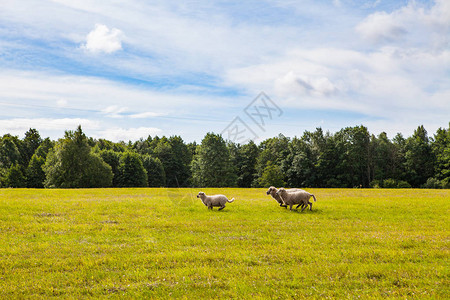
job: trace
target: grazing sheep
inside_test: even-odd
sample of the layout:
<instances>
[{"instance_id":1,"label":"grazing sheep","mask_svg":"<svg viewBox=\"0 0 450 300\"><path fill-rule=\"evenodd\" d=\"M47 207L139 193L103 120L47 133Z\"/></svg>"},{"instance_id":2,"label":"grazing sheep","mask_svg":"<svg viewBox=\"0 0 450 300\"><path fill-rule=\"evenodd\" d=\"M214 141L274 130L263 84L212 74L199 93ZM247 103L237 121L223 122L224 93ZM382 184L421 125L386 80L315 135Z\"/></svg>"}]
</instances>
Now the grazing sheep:
<instances>
[{"instance_id":1,"label":"grazing sheep","mask_svg":"<svg viewBox=\"0 0 450 300\"><path fill-rule=\"evenodd\" d=\"M299 206L302 206L301 212L302 211L309 205L310 205L310 210L312 210L312 204L309 200L311 196L314 198L314 201L317 201L314 195L308 192L304 191L287 192L284 188L280 188L277 192L276 194L280 196L285 205L289 205L291 211L294 204L298 204L296 208L297 210Z\"/></svg>"},{"instance_id":2,"label":"grazing sheep","mask_svg":"<svg viewBox=\"0 0 450 300\"><path fill-rule=\"evenodd\" d=\"M219 210L225 209L225 205L228 201L228 203L232 203L235 199L233 197L230 201L226 196L222 195L214 195L208 196L203 192L199 192L196 198L200 198L204 204L204 205L208 207L208 209L213 209L213 207L220 207Z\"/></svg>"},{"instance_id":3,"label":"grazing sheep","mask_svg":"<svg viewBox=\"0 0 450 300\"><path fill-rule=\"evenodd\" d=\"M268 195L270 194L279 204L282 208L283 207L287 208L287 205L283 203L283 201L280 196L280 195L277 194L277 188L273 186L270 186L266 193ZM303 191L302 189L293 188L285 190L288 192Z\"/></svg>"}]
</instances>

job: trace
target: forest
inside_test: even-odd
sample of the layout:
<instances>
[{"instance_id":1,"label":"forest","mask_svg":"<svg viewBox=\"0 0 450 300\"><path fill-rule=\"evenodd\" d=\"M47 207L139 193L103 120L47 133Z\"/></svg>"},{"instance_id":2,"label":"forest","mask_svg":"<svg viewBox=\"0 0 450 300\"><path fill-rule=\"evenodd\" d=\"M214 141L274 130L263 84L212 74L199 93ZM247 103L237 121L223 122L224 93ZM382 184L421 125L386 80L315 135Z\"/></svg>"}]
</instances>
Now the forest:
<instances>
[{"instance_id":1,"label":"forest","mask_svg":"<svg viewBox=\"0 0 450 300\"><path fill-rule=\"evenodd\" d=\"M280 134L256 144L252 141L243 145L224 140L220 134L207 133L199 145L195 142L187 143L179 136L150 137L134 141L116 143L108 140L87 137L80 126L74 131L66 131L64 137L55 141L48 138L42 138L36 129L29 129L22 139L7 133L0 138L0 188L72 188L127 187L263 187L271 186L338 188L450 188L450 128L439 128L433 136L429 136L424 126L419 126L409 138L398 133L392 140L384 132L375 137L365 126L348 127L334 133L325 132L319 127L313 132L305 131L301 137L290 138Z\"/></svg>"}]
</instances>

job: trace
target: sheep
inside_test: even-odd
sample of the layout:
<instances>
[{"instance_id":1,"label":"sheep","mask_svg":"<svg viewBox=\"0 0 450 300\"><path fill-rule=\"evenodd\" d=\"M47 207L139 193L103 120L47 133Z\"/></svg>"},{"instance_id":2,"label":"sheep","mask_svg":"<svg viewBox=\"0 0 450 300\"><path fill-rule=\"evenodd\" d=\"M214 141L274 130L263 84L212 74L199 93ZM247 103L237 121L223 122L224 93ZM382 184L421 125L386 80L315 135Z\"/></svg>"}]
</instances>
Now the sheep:
<instances>
[{"instance_id":1,"label":"sheep","mask_svg":"<svg viewBox=\"0 0 450 300\"><path fill-rule=\"evenodd\" d=\"M270 194L272 197L273 198L278 202L281 207L283 207L287 208L287 205L284 204L282 199L281 198L277 193L277 188L273 186L270 186L266 193L268 195ZM285 190L288 192L303 191L302 189L293 188Z\"/></svg>"},{"instance_id":2,"label":"sheep","mask_svg":"<svg viewBox=\"0 0 450 300\"><path fill-rule=\"evenodd\" d=\"M305 191L301 191L287 192L284 188L280 188L277 192L276 194L280 196L285 205L289 205L291 211L294 204L298 204L296 208L297 210L299 206L303 206L302 207L301 211L303 212L304 209L309 205L310 205L310 210L312 210L312 204L309 200L311 196L314 198L314 201L317 201L314 195L310 193Z\"/></svg>"},{"instance_id":3,"label":"sheep","mask_svg":"<svg viewBox=\"0 0 450 300\"><path fill-rule=\"evenodd\" d=\"M213 207L220 207L219 210L225 209L225 205L228 201L228 203L232 203L235 199L233 197L230 201L226 196L222 195L214 195L208 196L203 192L199 192L196 198L200 198L205 206L209 207L207 208L213 210Z\"/></svg>"}]
</instances>

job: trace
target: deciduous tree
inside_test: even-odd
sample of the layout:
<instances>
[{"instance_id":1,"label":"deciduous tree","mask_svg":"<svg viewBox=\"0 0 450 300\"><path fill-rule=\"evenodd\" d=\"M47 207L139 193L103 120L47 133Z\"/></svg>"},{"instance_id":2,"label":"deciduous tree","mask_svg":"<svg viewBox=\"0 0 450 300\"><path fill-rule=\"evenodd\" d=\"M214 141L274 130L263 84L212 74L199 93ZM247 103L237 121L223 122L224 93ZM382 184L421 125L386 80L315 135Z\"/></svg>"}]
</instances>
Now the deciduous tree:
<instances>
[{"instance_id":1,"label":"deciduous tree","mask_svg":"<svg viewBox=\"0 0 450 300\"><path fill-rule=\"evenodd\" d=\"M48 154L44 168L46 175L45 187L75 188L108 187L112 185L112 179L113 175L110 166L103 161L98 155L91 152L91 148L88 143L88 140L82 130L80 125L75 132L70 131L66 131L64 139L59 140L55 146Z\"/></svg>"}]
</instances>

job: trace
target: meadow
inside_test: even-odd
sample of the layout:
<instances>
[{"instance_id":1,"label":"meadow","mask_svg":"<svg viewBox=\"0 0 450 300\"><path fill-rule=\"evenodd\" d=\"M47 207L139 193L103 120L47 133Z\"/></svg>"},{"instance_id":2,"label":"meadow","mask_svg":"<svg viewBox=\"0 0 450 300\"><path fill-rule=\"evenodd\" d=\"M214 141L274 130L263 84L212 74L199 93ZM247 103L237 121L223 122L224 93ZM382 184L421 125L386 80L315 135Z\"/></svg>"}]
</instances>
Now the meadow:
<instances>
[{"instance_id":1,"label":"meadow","mask_svg":"<svg viewBox=\"0 0 450 300\"><path fill-rule=\"evenodd\" d=\"M316 195L318 201L313 203L313 211L297 212L279 207L275 201L265 194L266 189L201 189L208 194L222 193L237 200L222 211L209 211L195 196L199 189L44 189L0 189L0 299L37 298L170 298L198 299L202 298L273 299L372 298L449 299L449 226L450 190L394 189L306 189Z\"/></svg>"}]
</instances>

